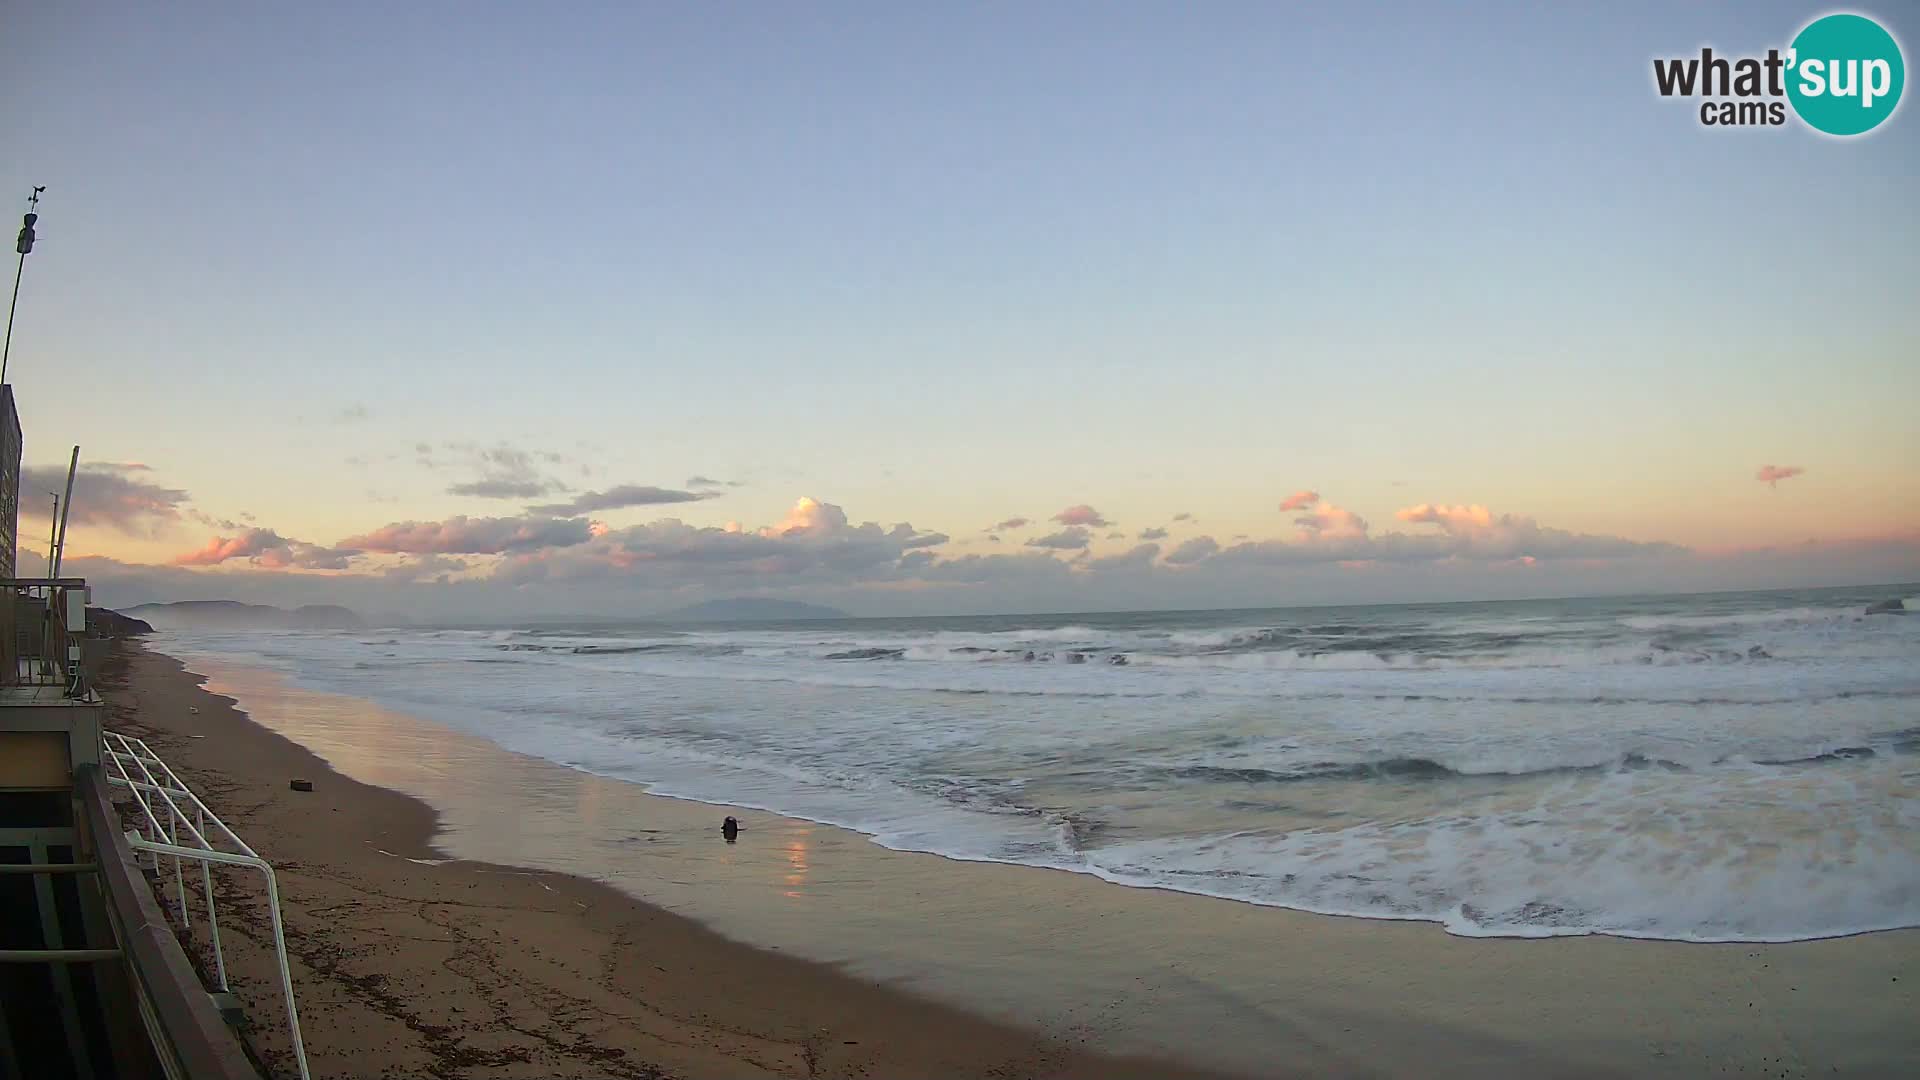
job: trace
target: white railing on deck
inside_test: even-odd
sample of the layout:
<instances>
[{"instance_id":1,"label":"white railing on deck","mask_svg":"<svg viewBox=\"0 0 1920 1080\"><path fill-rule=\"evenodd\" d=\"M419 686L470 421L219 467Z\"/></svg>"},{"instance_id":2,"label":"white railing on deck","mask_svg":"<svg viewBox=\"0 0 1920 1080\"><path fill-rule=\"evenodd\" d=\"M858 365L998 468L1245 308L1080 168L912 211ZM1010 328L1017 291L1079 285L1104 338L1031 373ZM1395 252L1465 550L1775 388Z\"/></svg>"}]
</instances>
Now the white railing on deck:
<instances>
[{"instance_id":1,"label":"white railing on deck","mask_svg":"<svg viewBox=\"0 0 1920 1080\"><path fill-rule=\"evenodd\" d=\"M156 871L162 856L172 858L175 889L175 909L183 929L191 929L182 859L199 863L205 912L220 992L229 989L215 906L211 869L212 864L248 867L263 873L291 1040L302 1080L310 1080L294 997L274 869L222 821L173 772L141 739L103 730L102 762L109 784L129 789L141 812L142 826L126 834L131 848L152 855Z\"/></svg>"}]
</instances>

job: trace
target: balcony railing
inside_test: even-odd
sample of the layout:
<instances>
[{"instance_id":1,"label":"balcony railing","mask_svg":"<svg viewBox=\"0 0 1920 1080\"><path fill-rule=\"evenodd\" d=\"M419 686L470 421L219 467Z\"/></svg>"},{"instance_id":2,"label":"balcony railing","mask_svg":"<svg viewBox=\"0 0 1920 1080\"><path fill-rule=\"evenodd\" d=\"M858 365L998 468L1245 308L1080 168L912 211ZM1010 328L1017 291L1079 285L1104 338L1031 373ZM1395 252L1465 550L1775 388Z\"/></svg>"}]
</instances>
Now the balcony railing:
<instances>
[{"instance_id":1,"label":"balcony railing","mask_svg":"<svg viewBox=\"0 0 1920 1080\"><path fill-rule=\"evenodd\" d=\"M69 698L85 698L90 695L85 664L86 612L89 590L83 578L0 578L0 638L0 687L24 687L47 688Z\"/></svg>"},{"instance_id":2,"label":"balcony railing","mask_svg":"<svg viewBox=\"0 0 1920 1080\"><path fill-rule=\"evenodd\" d=\"M171 859L175 912L181 934L192 934L188 879L181 860L198 863L203 916L215 963L214 990L229 993L228 974L221 942L212 871L214 867L238 867L262 872L287 1023L300 1079L310 1080L285 943L285 934L274 868L218 817L142 739L109 731L103 732L102 759L108 784L130 791L137 810L134 826L124 837L132 850L149 857L164 889L163 859Z\"/></svg>"}]
</instances>

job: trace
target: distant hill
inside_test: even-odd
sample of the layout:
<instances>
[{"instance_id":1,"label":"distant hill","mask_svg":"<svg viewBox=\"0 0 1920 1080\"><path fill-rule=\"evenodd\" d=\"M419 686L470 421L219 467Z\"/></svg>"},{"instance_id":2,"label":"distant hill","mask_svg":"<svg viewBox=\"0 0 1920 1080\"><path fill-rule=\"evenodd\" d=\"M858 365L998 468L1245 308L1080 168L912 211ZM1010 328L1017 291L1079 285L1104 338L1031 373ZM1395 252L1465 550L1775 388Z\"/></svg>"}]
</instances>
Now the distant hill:
<instances>
[{"instance_id":1,"label":"distant hill","mask_svg":"<svg viewBox=\"0 0 1920 1080\"><path fill-rule=\"evenodd\" d=\"M787 600L748 598L729 598L695 604L665 613L661 618L691 621L778 621L849 618L847 613L831 607Z\"/></svg>"},{"instance_id":2,"label":"distant hill","mask_svg":"<svg viewBox=\"0 0 1920 1080\"><path fill-rule=\"evenodd\" d=\"M214 600L138 605L121 614L145 621L161 629L357 629L366 626L361 617L349 609L333 605L308 605L290 610L264 605L247 604L234 601Z\"/></svg>"}]
</instances>

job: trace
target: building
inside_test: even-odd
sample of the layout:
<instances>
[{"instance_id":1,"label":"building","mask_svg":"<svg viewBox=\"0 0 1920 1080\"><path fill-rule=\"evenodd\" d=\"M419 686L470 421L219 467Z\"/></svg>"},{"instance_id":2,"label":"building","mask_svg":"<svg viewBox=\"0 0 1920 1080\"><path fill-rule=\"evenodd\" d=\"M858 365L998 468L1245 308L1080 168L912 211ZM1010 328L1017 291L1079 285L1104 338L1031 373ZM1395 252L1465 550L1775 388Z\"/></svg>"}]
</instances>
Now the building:
<instances>
[{"instance_id":1,"label":"building","mask_svg":"<svg viewBox=\"0 0 1920 1080\"><path fill-rule=\"evenodd\" d=\"M9 579L15 577L18 543L18 510L20 475L23 446L22 435L11 385L0 386L0 578Z\"/></svg>"},{"instance_id":2,"label":"building","mask_svg":"<svg viewBox=\"0 0 1920 1080\"><path fill-rule=\"evenodd\" d=\"M105 643L89 633L85 580L16 577L21 440L12 388L0 385L0 606L0 1078L103 1080L260 1080L232 1022L223 965L215 988L208 988L182 948L189 912L180 861L200 858L272 871L213 816L144 743L103 731L106 705L92 685L93 662ZM162 857L173 867L179 930L146 875L159 879ZM217 825L239 855L179 846ZM200 926L210 925L214 895L208 880ZM289 1023L294 1023L291 982L286 980ZM131 807L113 802L116 790L134 801Z\"/></svg>"}]
</instances>

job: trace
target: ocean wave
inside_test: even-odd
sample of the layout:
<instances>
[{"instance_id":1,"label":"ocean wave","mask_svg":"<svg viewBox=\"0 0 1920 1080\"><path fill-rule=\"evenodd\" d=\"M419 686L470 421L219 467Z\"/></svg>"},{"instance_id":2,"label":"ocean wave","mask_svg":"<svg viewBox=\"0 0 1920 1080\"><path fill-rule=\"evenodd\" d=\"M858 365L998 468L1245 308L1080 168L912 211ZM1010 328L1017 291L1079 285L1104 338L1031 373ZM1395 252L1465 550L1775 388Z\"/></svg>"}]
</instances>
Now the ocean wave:
<instances>
[{"instance_id":1,"label":"ocean wave","mask_svg":"<svg viewBox=\"0 0 1920 1080\"><path fill-rule=\"evenodd\" d=\"M512 637L537 639L550 638L578 639L583 638L628 639L636 637L653 638L681 638L692 636L686 632L648 626L643 630L622 629L616 626L603 627L585 626L550 626L517 629L506 632Z\"/></svg>"},{"instance_id":2,"label":"ocean wave","mask_svg":"<svg viewBox=\"0 0 1920 1080\"><path fill-rule=\"evenodd\" d=\"M1840 607L1806 607L1712 614L1680 614L1629 616L1619 619L1621 626L1639 630L1746 628L1772 626L1842 624L1865 618L1866 605Z\"/></svg>"},{"instance_id":3,"label":"ocean wave","mask_svg":"<svg viewBox=\"0 0 1920 1080\"><path fill-rule=\"evenodd\" d=\"M1774 767L1819 765L1874 758L1883 753L1913 753L1917 748L1911 735L1892 738L1877 748L1871 745L1845 745L1787 758L1749 758L1732 754L1721 755L1704 762L1690 763L1634 752L1624 752L1601 761L1536 765L1490 762L1480 767L1447 763L1424 757L1396 757L1350 762L1321 761L1276 768L1205 764L1165 766L1142 770L1147 774L1171 780L1194 780L1211 783L1284 784L1311 781L1397 780L1436 781L1467 779L1498 779L1653 770L1688 772L1715 766L1756 765Z\"/></svg>"},{"instance_id":4,"label":"ocean wave","mask_svg":"<svg viewBox=\"0 0 1920 1080\"><path fill-rule=\"evenodd\" d=\"M557 654L580 656L606 656L680 654L703 657L739 655L743 647L735 645L676 642L628 643L597 643L579 644L564 640L553 644L514 641L495 644L494 649L507 652Z\"/></svg>"},{"instance_id":5,"label":"ocean wave","mask_svg":"<svg viewBox=\"0 0 1920 1080\"><path fill-rule=\"evenodd\" d=\"M1068 625L1059 627L1015 630L998 632L996 636L1014 638L1024 641L1078 642L1097 639L1103 632L1092 627L1083 625Z\"/></svg>"},{"instance_id":6,"label":"ocean wave","mask_svg":"<svg viewBox=\"0 0 1920 1080\"><path fill-rule=\"evenodd\" d=\"M1550 802L1516 811L1301 831L1278 835L1247 834L1133 842L1088 852L1086 871L1118 884L1162 888L1329 915L1436 923L1455 936L1532 938L1595 935L1696 942L1787 942L1842 936L1920 926L1920 910L1910 900L1920 888L1920 864L1891 828L1862 820L1847 825L1846 836L1766 838L1767 854L1758 858L1742 843L1680 856L1680 848L1659 842L1657 823L1625 806L1632 792L1620 791L1604 804L1621 812L1618 829L1581 829ZM1694 825L1699 818L1689 806L1682 820Z\"/></svg>"},{"instance_id":7,"label":"ocean wave","mask_svg":"<svg viewBox=\"0 0 1920 1080\"><path fill-rule=\"evenodd\" d=\"M1436 670L1588 668L1625 665L1668 666L1711 664L1754 664L1778 658L1760 643L1723 648L1691 648L1659 642L1643 647L1585 647L1492 649L1447 655L1431 650L1283 650L1175 655L1134 653L1133 661L1145 666L1203 669L1224 668L1247 670Z\"/></svg>"},{"instance_id":8,"label":"ocean wave","mask_svg":"<svg viewBox=\"0 0 1920 1080\"><path fill-rule=\"evenodd\" d=\"M901 648L867 647L829 653L823 657L827 660L902 660L905 650Z\"/></svg>"},{"instance_id":9,"label":"ocean wave","mask_svg":"<svg viewBox=\"0 0 1920 1080\"><path fill-rule=\"evenodd\" d=\"M832 661L887 659L919 663L1016 662L1241 670L1439 670L1463 668L1574 670L1624 664L1659 666L1749 664L1827 656L1862 647L1894 652L1920 647L1920 620L1864 619L1865 605L1703 613L1634 613L1608 617L1494 617L1484 613L1432 613L1375 620L1308 618L1292 623L1199 627L1079 623L998 629L890 628L876 622L850 635L845 627L737 629L679 633L581 627L536 629L492 634L493 646L513 650L644 655L679 645L728 646L728 652L754 659ZM721 655L723 650L686 648L687 655Z\"/></svg>"},{"instance_id":10,"label":"ocean wave","mask_svg":"<svg viewBox=\"0 0 1920 1080\"><path fill-rule=\"evenodd\" d=\"M1809 705L1842 700L1896 700L1920 697L1920 669L1890 656L1845 662L1775 655L1762 646L1716 650L1598 648L1583 656L1556 652L1502 657L1430 658L1349 653L1265 653L1210 657L1065 649L1030 649L975 646L787 645L685 641L584 647L564 644L494 643L497 652L561 663L579 661L627 677L751 684L769 683L987 697L1075 699L1282 699L1305 702L1489 703L1572 707Z\"/></svg>"},{"instance_id":11,"label":"ocean wave","mask_svg":"<svg viewBox=\"0 0 1920 1080\"><path fill-rule=\"evenodd\" d=\"M1844 816L1857 780L1835 776L1807 803L1779 803L1767 778L1737 769L1702 782L1694 773L1652 767L1600 774L1592 786L1544 789L1539 799L1521 806L1352 825L1330 817L1323 827L1282 830L1242 829L1131 840L1123 823L1096 814L1013 806L941 792L941 801L958 804L958 816L941 818L911 804L877 801L872 787L784 796L691 777L650 784L656 794L751 807L855 830L892 849L930 852L961 860L1038 866L1090 874L1126 886L1167 889L1274 907L1361 918L1434 922L1453 935L1479 937L1613 936L1702 942L1795 941L1919 926L1920 862L1911 857L1912 812ZM1806 835L1760 833L1754 841L1689 849L1698 832L1718 837L1766 806L1843 814ZM1416 773L1435 769L1414 759L1403 767ZM1241 802L1249 812L1269 810L1267 802Z\"/></svg>"},{"instance_id":12,"label":"ocean wave","mask_svg":"<svg viewBox=\"0 0 1920 1080\"><path fill-rule=\"evenodd\" d=\"M732 656L742 653L742 647L735 645L679 642L656 642L652 643L625 645L577 645L564 650L573 655L645 655L678 654L702 657Z\"/></svg>"}]
</instances>

